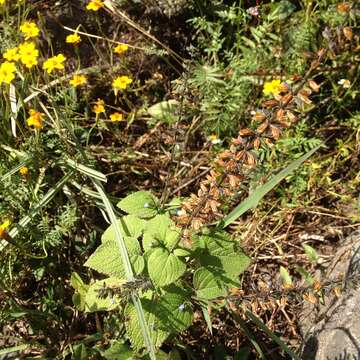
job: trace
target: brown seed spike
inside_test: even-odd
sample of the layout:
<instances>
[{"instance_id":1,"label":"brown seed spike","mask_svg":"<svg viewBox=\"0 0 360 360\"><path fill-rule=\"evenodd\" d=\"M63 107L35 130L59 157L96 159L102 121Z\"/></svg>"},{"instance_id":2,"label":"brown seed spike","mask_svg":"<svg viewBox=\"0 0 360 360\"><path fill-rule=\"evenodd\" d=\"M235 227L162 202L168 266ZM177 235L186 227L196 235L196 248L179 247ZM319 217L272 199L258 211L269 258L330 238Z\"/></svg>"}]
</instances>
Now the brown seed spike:
<instances>
[{"instance_id":1,"label":"brown seed spike","mask_svg":"<svg viewBox=\"0 0 360 360\"><path fill-rule=\"evenodd\" d=\"M251 167L256 165L256 158L254 154L252 152L248 151L247 153L246 151L247 160L246 158L246 162L250 167L251 165Z\"/></svg>"},{"instance_id":2,"label":"brown seed spike","mask_svg":"<svg viewBox=\"0 0 360 360\"><path fill-rule=\"evenodd\" d=\"M335 294L335 296L339 298L341 295L341 289L339 287L335 287L333 290Z\"/></svg>"},{"instance_id":3,"label":"brown seed spike","mask_svg":"<svg viewBox=\"0 0 360 360\"><path fill-rule=\"evenodd\" d=\"M267 100L263 102L262 105L267 108L272 108L278 105L278 101L274 100Z\"/></svg>"},{"instance_id":4,"label":"brown seed spike","mask_svg":"<svg viewBox=\"0 0 360 360\"><path fill-rule=\"evenodd\" d=\"M316 92L318 92L320 88L320 84L319 86L314 80L309 80L309 85L312 90Z\"/></svg>"},{"instance_id":5,"label":"brown seed spike","mask_svg":"<svg viewBox=\"0 0 360 360\"><path fill-rule=\"evenodd\" d=\"M261 144L261 142L260 138L256 138L253 143L253 147L256 149L260 149L259 148Z\"/></svg>"},{"instance_id":6,"label":"brown seed spike","mask_svg":"<svg viewBox=\"0 0 360 360\"><path fill-rule=\"evenodd\" d=\"M322 286L320 282L316 280L315 280L313 284L313 288L316 292L317 291L321 290Z\"/></svg>"},{"instance_id":7,"label":"brown seed spike","mask_svg":"<svg viewBox=\"0 0 360 360\"><path fill-rule=\"evenodd\" d=\"M242 136L249 136L253 134L253 131L252 130L248 128L243 128L245 129L242 129L239 131L239 135Z\"/></svg>"},{"instance_id":8,"label":"brown seed spike","mask_svg":"<svg viewBox=\"0 0 360 360\"><path fill-rule=\"evenodd\" d=\"M253 120L258 121L263 121L266 117L264 113L260 112L256 112L253 116Z\"/></svg>"},{"instance_id":9,"label":"brown seed spike","mask_svg":"<svg viewBox=\"0 0 360 360\"><path fill-rule=\"evenodd\" d=\"M303 297L304 300L313 304L316 304L317 303L317 299L313 294L309 293L308 294L304 294Z\"/></svg>"},{"instance_id":10,"label":"brown seed spike","mask_svg":"<svg viewBox=\"0 0 360 360\"><path fill-rule=\"evenodd\" d=\"M306 93L301 91L297 94L297 97L304 103L310 105L312 102L308 97Z\"/></svg>"},{"instance_id":11,"label":"brown seed spike","mask_svg":"<svg viewBox=\"0 0 360 360\"><path fill-rule=\"evenodd\" d=\"M337 11L341 13L345 13L349 11L350 7L349 4L345 3L341 3L337 5Z\"/></svg>"},{"instance_id":12,"label":"brown seed spike","mask_svg":"<svg viewBox=\"0 0 360 360\"><path fill-rule=\"evenodd\" d=\"M278 140L280 136L280 132L279 128L275 127L277 126L270 125L270 129L272 137L276 140Z\"/></svg>"},{"instance_id":13,"label":"brown seed spike","mask_svg":"<svg viewBox=\"0 0 360 360\"><path fill-rule=\"evenodd\" d=\"M281 122L282 121L284 121L285 111L284 109L279 109L278 111L277 109L276 115L276 119Z\"/></svg>"},{"instance_id":14,"label":"brown seed spike","mask_svg":"<svg viewBox=\"0 0 360 360\"><path fill-rule=\"evenodd\" d=\"M286 111L287 118L292 122L293 122L293 123L297 121L297 117L295 116L293 112L289 111Z\"/></svg>"},{"instance_id":15,"label":"brown seed spike","mask_svg":"<svg viewBox=\"0 0 360 360\"><path fill-rule=\"evenodd\" d=\"M351 41L353 37L353 33L351 27L344 27L343 29L343 33L346 39L350 41Z\"/></svg>"},{"instance_id":16,"label":"brown seed spike","mask_svg":"<svg viewBox=\"0 0 360 360\"><path fill-rule=\"evenodd\" d=\"M281 101L284 106L285 104L285 106L289 104L293 98L293 95L289 93L289 94L286 95L282 97Z\"/></svg>"},{"instance_id":17,"label":"brown seed spike","mask_svg":"<svg viewBox=\"0 0 360 360\"><path fill-rule=\"evenodd\" d=\"M257 131L260 135L261 134L266 131L266 130L268 127L269 123L266 121L259 125L258 129L257 127Z\"/></svg>"}]
</instances>

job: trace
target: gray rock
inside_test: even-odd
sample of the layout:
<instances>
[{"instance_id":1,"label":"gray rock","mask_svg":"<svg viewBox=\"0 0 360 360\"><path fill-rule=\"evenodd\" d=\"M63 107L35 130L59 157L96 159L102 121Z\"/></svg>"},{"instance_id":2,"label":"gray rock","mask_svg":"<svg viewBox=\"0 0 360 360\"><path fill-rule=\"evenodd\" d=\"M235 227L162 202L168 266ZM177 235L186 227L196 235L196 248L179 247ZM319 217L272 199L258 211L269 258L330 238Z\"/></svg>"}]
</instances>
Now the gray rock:
<instances>
[{"instance_id":1,"label":"gray rock","mask_svg":"<svg viewBox=\"0 0 360 360\"><path fill-rule=\"evenodd\" d=\"M324 281L335 282L341 280L343 289L340 297L336 297L335 293L331 291L324 301L322 305L308 305L303 309L301 322L304 333L306 333L302 353L302 359L307 360L351 360L360 359L360 231L359 231L346 240L344 244L339 248L326 272Z\"/></svg>"}]
</instances>

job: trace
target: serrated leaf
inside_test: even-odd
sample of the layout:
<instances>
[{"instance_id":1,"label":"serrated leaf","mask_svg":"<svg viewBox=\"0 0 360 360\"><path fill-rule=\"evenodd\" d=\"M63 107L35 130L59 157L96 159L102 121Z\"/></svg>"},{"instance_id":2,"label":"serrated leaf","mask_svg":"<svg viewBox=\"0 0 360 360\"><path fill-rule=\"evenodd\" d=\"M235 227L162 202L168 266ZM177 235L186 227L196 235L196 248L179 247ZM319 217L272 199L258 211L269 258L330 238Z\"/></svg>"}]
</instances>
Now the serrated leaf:
<instances>
[{"instance_id":1,"label":"serrated leaf","mask_svg":"<svg viewBox=\"0 0 360 360\"><path fill-rule=\"evenodd\" d=\"M180 236L179 232L175 229L175 225L168 215L157 215L152 219L148 221L144 230L143 242L143 246L145 251L151 248L158 246L165 246L170 252L178 242Z\"/></svg>"},{"instance_id":2,"label":"serrated leaf","mask_svg":"<svg viewBox=\"0 0 360 360\"><path fill-rule=\"evenodd\" d=\"M118 246L116 242L108 240L100 245L96 250L89 258L84 265L93 269L103 274L120 278L126 278L125 270L122 263ZM124 237L125 244L128 251L129 258L135 274L140 274L144 268L144 260L141 254L141 248L136 238Z\"/></svg>"},{"instance_id":3,"label":"serrated leaf","mask_svg":"<svg viewBox=\"0 0 360 360\"><path fill-rule=\"evenodd\" d=\"M247 269L251 262L250 258L243 253L236 253L231 256L209 256L203 255L200 259L201 265L205 267L213 267L218 268L228 275L239 275Z\"/></svg>"},{"instance_id":4,"label":"serrated leaf","mask_svg":"<svg viewBox=\"0 0 360 360\"><path fill-rule=\"evenodd\" d=\"M183 248L175 248L173 252L175 256L182 257L188 257L192 255L192 252L190 250Z\"/></svg>"},{"instance_id":5,"label":"serrated leaf","mask_svg":"<svg viewBox=\"0 0 360 360\"><path fill-rule=\"evenodd\" d=\"M112 277L104 280L99 280L94 283L90 285L85 297L85 312L108 311L115 309L118 305L121 299L117 296L112 299L110 297L102 298L99 297L99 292L104 286L115 286L119 287L126 281L116 278Z\"/></svg>"},{"instance_id":6,"label":"serrated leaf","mask_svg":"<svg viewBox=\"0 0 360 360\"><path fill-rule=\"evenodd\" d=\"M141 219L134 215L128 215L121 217L118 221L120 231L123 237L130 237L137 238L141 236L146 224L145 220ZM102 235L102 242L109 241L115 241L116 239L114 228L111 224Z\"/></svg>"},{"instance_id":7,"label":"serrated leaf","mask_svg":"<svg viewBox=\"0 0 360 360\"><path fill-rule=\"evenodd\" d=\"M155 310L156 315L159 320L159 327L166 331L175 333L180 332L184 330L190 326L192 322L193 314L192 309L185 302L185 298L178 294L164 292L161 297L156 303Z\"/></svg>"},{"instance_id":8,"label":"serrated leaf","mask_svg":"<svg viewBox=\"0 0 360 360\"><path fill-rule=\"evenodd\" d=\"M209 300L217 298L226 295L227 293L226 289L224 285L218 278L214 273L203 267L197 269L193 277L193 283L195 290L196 288L197 297Z\"/></svg>"},{"instance_id":9,"label":"serrated leaf","mask_svg":"<svg viewBox=\"0 0 360 360\"><path fill-rule=\"evenodd\" d=\"M318 259L318 255L315 249L309 245L307 244L302 244L302 248L303 247L305 252L307 256L310 261L316 263Z\"/></svg>"},{"instance_id":10,"label":"serrated leaf","mask_svg":"<svg viewBox=\"0 0 360 360\"><path fill-rule=\"evenodd\" d=\"M149 192L145 191L139 191L129 195L125 198L120 201L117 205L120 209L129 214L137 216L141 218L150 218L156 215L158 211L158 201L156 197Z\"/></svg>"},{"instance_id":11,"label":"serrated leaf","mask_svg":"<svg viewBox=\"0 0 360 360\"><path fill-rule=\"evenodd\" d=\"M134 354L132 350L129 347L129 346L119 341L113 341L110 347L102 353L102 356L107 360L119 360L117 359L126 360L131 360L134 358Z\"/></svg>"},{"instance_id":12,"label":"serrated leaf","mask_svg":"<svg viewBox=\"0 0 360 360\"><path fill-rule=\"evenodd\" d=\"M292 279L288 271L285 267L281 266L280 267L280 275L284 284L287 285L292 286Z\"/></svg>"},{"instance_id":13,"label":"serrated leaf","mask_svg":"<svg viewBox=\"0 0 360 360\"><path fill-rule=\"evenodd\" d=\"M233 241L229 235L223 232L217 232L210 235L199 236L195 238L195 246L197 250L198 257L202 266L209 267L215 267L220 269L228 275L239 275L248 267L251 261L249 257L239 248L237 243Z\"/></svg>"},{"instance_id":14,"label":"serrated leaf","mask_svg":"<svg viewBox=\"0 0 360 360\"><path fill-rule=\"evenodd\" d=\"M155 303L152 298L152 292L148 291L143 297L141 301L144 311L144 316L147 324L149 325L152 342L156 348L159 348L169 335L169 332L162 330L159 326L159 321L155 313ZM126 334L129 338L131 344L135 351L139 351L144 348L145 348L145 344L142 332L135 308L133 304L130 301L126 306L124 312L125 318Z\"/></svg>"},{"instance_id":15,"label":"serrated leaf","mask_svg":"<svg viewBox=\"0 0 360 360\"><path fill-rule=\"evenodd\" d=\"M162 287L168 285L172 283L182 276L186 269L186 265L177 257L164 248L155 248L152 252L148 259L147 265L150 278L157 286Z\"/></svg>"}]
</instances>

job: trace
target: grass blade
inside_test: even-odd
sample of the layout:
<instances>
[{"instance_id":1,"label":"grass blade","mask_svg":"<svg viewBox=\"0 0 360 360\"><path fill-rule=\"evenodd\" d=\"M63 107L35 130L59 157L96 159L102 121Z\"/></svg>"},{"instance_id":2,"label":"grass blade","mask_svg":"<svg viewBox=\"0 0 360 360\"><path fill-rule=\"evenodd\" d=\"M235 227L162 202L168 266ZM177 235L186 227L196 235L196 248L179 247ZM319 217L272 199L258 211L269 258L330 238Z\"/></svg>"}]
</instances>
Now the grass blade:
<instances>
[{"instance_id":1,"label":"grass blade","mask_svg":"<svg viewBox=\"0 0 360 360\"><path fill-rule=\"evenodd\" d=\"M100 172L89 167L85 165L78 163L75 161L71 159L67 158L65 161L71 168L76 170L90 177L90 178L98 180L106 183L107 179L105 175Z\"/></svg>"},{"instance_id":2,"label":"grass blade","mask_svg":"<svg viewBox=\"0 0 360 360\"><path fill-rule=\"evenodd\" d=\"M4 355L9 354L15 352L24 350L30 347L28 344L21 344L23 345L18 345L13 347L1 349L0 351L0 355Z\"/></svg>"},{"instance_id":3,"label":"grass blade","mask_svg":"<svg viewBox=\"0 0 360 360\"><path fill-rule=\"evenodd\" d=\"M74 173L74 169L67 174L52 188L48 192L35 207L30 210L28 214L20 220L16 226L11 229L8 233L11 238L16 237L24 227L30 223L30 222L43 207L47 205L62 188L65 183L71 178ZM3 238L0 243L0 252L7 246L8 242Z\"/></svg>"},{"instance_id":4,"label":"grass blade","mask_svg":"<svg viewBox=\"0 0 360 360\"><path fill-rule=\"evenodd\" d=\"M263 331L275 342L279 345L281 349L287 353L291 358L291 359L300 360L302 359L295 353L277 336L259 319L250 311L246 309L246 314L250 319L253 323L254 323Z\"/></svg>"},{"instance_id":5,"label":"grass blade","mask_svg":"<svg viewBox=\"0 0 360 360\"><path fill-rule=\"evenodd\" d=\"M251 208L255 207L264 196L270 191L282 180L301 165L305 161L315 152L320 148L321 144L314 148L298 159L294 161L287 167L271 178L268 182L254 190L252 194L241 203L222 220L219 225L223 228L227 227L229 225Z\"/></svg>"},{"instance_id":6,"label":"grass blade","mask_svg":"<svg viewBox=\"0 0 360 360\"><path fill-rule=\"evenodd\" d=\"M134 281L134 276L130 261L125 243L123 238L121 234L119 224L112 205L105 192L100 182L93 178L92 179L93 183L96 189L101 197L107 213L109 217L110 221L114 228L116 238L120 252L120 254L125 270L126 276L128 281ZM146 321L145 316L140 299L137 294L132 294L131 298L137 312L137 314L140 325L149 354L151 360L156 360L155 350L152 341L148 325Z\"/></svg>"}]
</instances>

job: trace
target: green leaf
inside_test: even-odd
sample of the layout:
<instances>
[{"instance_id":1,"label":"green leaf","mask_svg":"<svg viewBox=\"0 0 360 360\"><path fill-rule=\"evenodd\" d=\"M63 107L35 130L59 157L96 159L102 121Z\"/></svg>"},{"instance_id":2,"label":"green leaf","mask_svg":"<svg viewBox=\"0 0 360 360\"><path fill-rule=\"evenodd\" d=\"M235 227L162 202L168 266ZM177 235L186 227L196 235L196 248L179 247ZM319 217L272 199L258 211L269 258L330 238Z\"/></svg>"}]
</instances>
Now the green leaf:
<instances>
[{"instance_id":1,"label":"green leaf","mask_svg":"<svg viewBox=\"0 0 360 360\"><path fill-rule=\"evenodd\" d=\"M85 312L108 311L115 309L118 305L120 301L120 297L116 296L112 299L110 297L100 298L99 295L99 291L105 287L103 286L112 287L110 286L120 287L124 282L124 280L112 277L113 278L108 278L103 280L99 280L94 283L90 285L85 297Z\"/></svg>"},{"instance_id":2,"label":"green leaf","mask_svg":"<svg viewBox=\"0 0 360 360\"><path fill-rule=\"evenodd\" d=\"M310 261L316 263L318 259L318 255L315 249L309 245L305 244L302 244L302 248L303 247L305 252L307 256Z\"/></svg>"},{"instance_id":3,"label":"green leaf","mask_svg":"<svg viewBox=\"0 0 360 360\"><path fill-rule=\"evenodd\" d=\"M193 317L193 312L190 306L186 305L184 297L178 294L165 292L161 297L156 303L155 309L155 313L159 321L159 327L171 333L176 333L180 332L184 330L191 325Z\"/></svg>"},{"instance_id":4,"label":"green leaf","mask_svg":"<svg viewBox=\"0 0 360 360\"><path fill-rule=\"evenodd\" d=\"M107 350L102 353L102 356L107 360L119 360L117 359L126 360L132 360L134 357L133 351L128 346L123 343L119 341L116 340L111 343L111 345Z\"/></svg>"},{"instance_id":5,"label":"green leaf","mask_svg":"<svg viewBox=\"0 0 360 360\"><path fill-rule=\"evenodd\" d=\"M173 252L175 256L182 257L188 257L192 255L192 253L189 249L181 248L175 248Z\"/></svg>"},{"instance_id":6,"label":"green leaf","mask_svg":"<svg viewBox=\"0 0 360 360\"><path fill-rule=\"evenodd\" d=\"M141 236L146 224L146 221L139 218L133 215L129 215L121 217L118 221L117 220L120 230L123 237L130 237L137 238ZM113 225L110 225L102 235L102 241L104 242L109 240L114 241L116 239L114 227Z\"/></svg>"},{"instance_id":7,"label":"green leaf","mask_svg":"<svg viewBox=\"0 0 360 360\"><path fill-rule=\"evenodd\" d=\"M156 314L156 302L152 298L152 292L148 291L140 300L144 311L144 317L146 322L149 326L150 334L152 342L156 348L159 348L166 339L170 333L167 331L162 330L159 326L159 322L158 318ZM126 306L124 311L125 319L126 335L129 337L131 344L135 351L139 351L143 349L145 345L143 334L140 326L138 317L134 306L130 301Z\"/></svg>"},{"instance_id":8,"label":"green leaf","mask_svg":"<svg viewBox=\"0 0 360 360\"><path fill-rule=\"evenodd\" d=\"M207 325L207 327L211 335L213 335L212 326L211 316L210 315L209 308L204 306L201 306L202 311L205 321Z\"/></svg>"},{"instance_id":9,"label":"green leaf","mask_svg":"<svg viewBox=\"0 0 360 360\"><path fill-rule=\"evenodd\" d=\"M218 272L223 272L229 275L239 275L248 267L251 261L249 257L242 251L237 242L234 242L228 234L222 231L218 231L208 235L198 236L194 237L194 245L197 249L198 257L203 267L214 267L218 268Z\"/></svg>"},{"instance_id":10,"label":"green leaf","mask_svg":"<svg viewBox=\"0 0 360 360\"><path fill-rule=\"evenodd\" d=\"M311 274L302 267L298 266L297 268L296 266L296 271L302 276L304 277L306 281L310 286L314 283L314 279Z\"/></svg>"},{"instance_id":11,"label":"green leaf","mask_svg":"<svg viewBox=\"0 0 360 360\"><path fill-rule=\"evenodd\" d=\"M103 274L120 278L125 278L125 270L120 257L118 246L115 241L108 240L100 245L96 250L89 258L84 265L93 269ZM125 242L129 257L133 270L136 274L140 274L144 268L144 260L141 254L141 249L137 239L129 237L124 237Z\"/></svg>"},{"instance_id":12,"label":"green leaf","mask_svg":"<svg viewBox=\"0 0 360 360\"><path fill-rule=\"evenodd\" d=\"M226 289L224 285L218 278L214 273L203 267L197 269L193 277L193 283L195 290L196 288L197 297L209 300L217 298L226 295L227 293Z\"/></svg>"},{"instance_id":13,"label":"green leaf","mask_svg":"<svg viewBox=\"0 0 360 360\"><path fill-rule=\"evenodd\" d=\"M89 285L85 284L82 280L80 276L75 272L73 272L71 276L70 281L71 286L75 289L75 292L72 297L72 300L76 308L81 311L84 311L85 307L85 300L86 294L89 288Z\"/></svg>"},{"instance_id":14,"label":"green leaf","mask_svg":"<svg viewBox=\"0 0 360 360\"><path fill-rule=\"evenodd\" d=\"M160 102L148 108L148 112L155 120L167 122L167 123L171 124L175 122L179 119L179 117L176 113L179 107L179 103L177 100L171 99L169 100Z\"/></svg>"},{"instance_id":15,"label":"green leaf","mask_svg":"<svg viewBox=\"0 0 360 360\"><path fill-rule=\"evenodd\" d=\"M148 263L147 263L149 275L152 280L157 286L162 287L168 285L172 283L182 276L186 269L186 265L177 257L164 248L155 248L151 253L148 259Z\"/></svg>"},{"instance_id":16,"label":"green leaf","mask_svg":"<svg viewBox=\"0 0 360 360\"><path fill-rule=\"evenodd\" d=\"M229 225L236 220L249 209L256 207L260 200L270 191L282 180L301 165L305 161L315 152L323 145L321 144L314 148L298 159L293 162L287 167L276 175L271 178L268 182L263 185L259 187L247 198L241 203L222 220L219 225L223 228L227 227Z\"/></svg>"},{"instance_id":17,"label":"green leaf","mask_svg":"<svg viewBox=\"0 0 360 360\"><path fill-rule=\"evenodd\" d=\"M156 215L158 211L158 201L156 197L150 193L145 191L139 191L129 195L125 198L120 201L117 205L120 209L129 214L137 216L141 218L150 218Z\"/></svg>"},{"instance_id":18,"label":"green leaf","mask_svg":"<svg viewBox=\"0 0 360 360\"><path fill-rule=\"evenodd\" d=\"M81 343L80 343L73 346L73 350L72 359L75 360L88 360L89 358L87 350L85 344Z\"/></svg>"},{"instance_id":19,"label":"green leaf","mask_svg":"<svg viewBox=\"0 0 360 360\"><path fill-rule=\"evenodd\" d=\"M178 242L180 236L179 232L175 228L175 223L170 219L168 215L157 215L152 219L147 222L144 232L143 241L143 246L145 251L151 248L159 246L164 246L171 251Z\"/></svg>"},{"instance_id":20,"label":"green leaf","mask_svg":"<svg viewBox=\"0 0 360 360\"><path fill-rule=\"evenodd\" d=\"M292 279L288 271L285 267L281 266L280 267L280 275L282 279L284 284L287 285L292 286Z\"/></svg>"}]
</instances>

